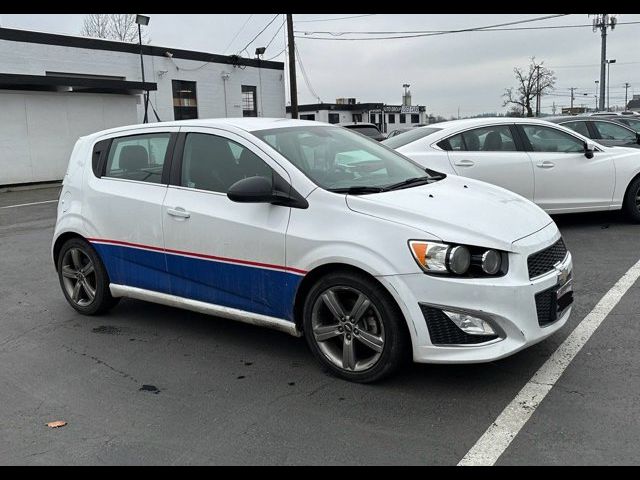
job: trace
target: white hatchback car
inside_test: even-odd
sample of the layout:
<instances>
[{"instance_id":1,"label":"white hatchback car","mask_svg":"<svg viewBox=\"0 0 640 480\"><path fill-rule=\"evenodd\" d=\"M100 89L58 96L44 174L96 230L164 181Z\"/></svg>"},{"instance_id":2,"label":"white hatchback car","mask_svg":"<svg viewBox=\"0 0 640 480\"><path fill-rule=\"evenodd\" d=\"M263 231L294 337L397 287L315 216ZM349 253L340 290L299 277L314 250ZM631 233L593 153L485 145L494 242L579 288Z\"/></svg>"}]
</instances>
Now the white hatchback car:
<instances>
[{"instance_id":1,"label":"white hatchback car","mask_svg":"<svg viewBox=\"0 0 640 480\"><path fill-rule=\"evenodd\" d=\"M423 166L446 173L451 173L488 182L515 192L536 203L546 211L553 214L623 209L633 221L640 222L640 149L604 146L563 126L533 118L475 118L438 123L412 130L384 141L386 145L409 157Z\"/></svg>"},{"instance_id":2,"label":"white hatchback car","mask_svg":"<svg viewBox=\"0 0 640 480\"><path fill-rule=\"evenodd\" d=\"M572 300L572 261L555 224L543 210L522 197L490 184L426 170L402 155L363 136L335 126L307 121L256 118L183 121L122 127L83 137L76 143L63 184L52 247L53 257L66 300L79 312L90 315L107 311L121 296L142 299L279 329L297 336L304 335L316 358L334 374L358 382L374 381L394 371L409 354L417 362L452 363L486 362L504 357L542 340L559 329L570 315Z\"/></svg>"}]
</instances>

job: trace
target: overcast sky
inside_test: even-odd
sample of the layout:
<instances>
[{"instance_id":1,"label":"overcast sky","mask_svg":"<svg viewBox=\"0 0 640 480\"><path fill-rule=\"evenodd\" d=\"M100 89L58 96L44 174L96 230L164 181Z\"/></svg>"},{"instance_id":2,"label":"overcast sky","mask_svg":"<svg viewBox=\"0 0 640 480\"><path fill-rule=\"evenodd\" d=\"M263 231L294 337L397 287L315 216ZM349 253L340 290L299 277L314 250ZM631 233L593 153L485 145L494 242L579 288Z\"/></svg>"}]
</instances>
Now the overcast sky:
<instances>
[{"instance_id":1,"label":"overcast sky","mask_svg":"<svg viewBox=\"0 0 640 480\"><path fill-rule=\"evenodd\" d=\"M543 99L543 112L551 113L553 101L558 107L570 105L570 87L577 87L575 105L595 106L596 81L599 79L600 36L589 27L514 31L472 32L408 39L359 41L327 41L297 38L298 50L312 86L323 102L334 102L337 97L354 97L361 102L401 103L402 83L410 83L414 104L426 105L429 113L446 116L471 115L486 112L504 112L501 95L506 87L514 85L513 66L527 67L529 57L534 56L555 71L557 79L555 93ZM169 47L230 54L242 48L273 18L274 14L223 14L173 15L154 14L148 28L152 44ZM311 32L445 30L484 26L545 16L545 14L488 15L444 14L380 14L328 21L348 14L294 14L295 30ZM608 58L618 60L611 68L611 104L624 104L624 82L630 83L629 99L634 92L640 93L640 24L618 25L608 38ZM0 26L75 35L79 35L84 15L62 14L0 14ZM274 38L263 58L273 57L284 49L284 28L277 33L283 21L278 17L247 49L250 54ZM520 25L522 27L590 24L592 20L585 14L573 14L568 16ZM300 74L298 80L299 103L317 103ZM618 22L640 22L640 15L618 14ZM285 60L282 53L275 60Z\"/></svg>"}]
</instances>

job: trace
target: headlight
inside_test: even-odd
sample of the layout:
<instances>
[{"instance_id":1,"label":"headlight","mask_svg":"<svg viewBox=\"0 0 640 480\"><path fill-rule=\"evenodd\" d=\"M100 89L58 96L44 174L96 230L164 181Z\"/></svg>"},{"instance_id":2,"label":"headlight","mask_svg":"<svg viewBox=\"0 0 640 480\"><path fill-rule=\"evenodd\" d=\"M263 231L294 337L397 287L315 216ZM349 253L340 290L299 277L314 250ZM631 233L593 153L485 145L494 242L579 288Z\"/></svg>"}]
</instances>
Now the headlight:
<instances>
[{"instance_id":1,"label":"headlight","mask_svg":"<svg viewBox=\"0 0 640 480\"><path fill-rule=\"evenodd\" d=\"M500 271L502 261L501 256L496 250L488 250L482 254L481 261L482 259L481 267L483 272L489 275L494 275Z\"/></svg>"},{"instance_id":2,"label":"headlight","mask_svg":"<svg viewBox=\"0 0 640 480\"><path fill-rule=\"evenodd\" d=\"M507 254L496 250L473 246L455 245L437 242L415 240L408 242L415 260L426 273L441 274L453 274L461 276L498 276L506 273L507 265Z\"/></svg>"}]
</instances>

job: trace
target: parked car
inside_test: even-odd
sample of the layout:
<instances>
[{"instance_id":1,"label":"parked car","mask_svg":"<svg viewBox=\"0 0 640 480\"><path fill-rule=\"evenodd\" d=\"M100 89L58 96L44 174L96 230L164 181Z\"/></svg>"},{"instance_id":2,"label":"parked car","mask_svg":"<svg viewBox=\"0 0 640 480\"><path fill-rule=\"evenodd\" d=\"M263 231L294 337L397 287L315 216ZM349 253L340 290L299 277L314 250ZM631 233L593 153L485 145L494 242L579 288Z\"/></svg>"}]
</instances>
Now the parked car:
<instances>
[{"instance_id":1,"label":"parked car","mask_svg":"<svg viewBox=\"0 0 640 480\"><path fill-rule=\"evenodd\" d=\"M605 146L622 146L634 148L640 148L640 135L633 129L620 121L627 118L620 116L613 117L595 116L563 116L559 117L545 117L545 120L562 125L575 131L586 137L593 139Z\"/></svg>"},{"instance_id":2,"label":"parked car","mask_svg":"<svg viewBox=\"0 0 640 480\"><path fill-rule=\"evenodd\" d=\"M338 126L352 130L374 139L374 140L381 141L387 138L385 134L381 132L377 125L372 123L354 122L345 122L337 124Z\"/></svg>"},{"instance_id":3,"label":"parked car","mask_svg":"<svg viewBox=\"0 0 640 480\"><path fill-rule=\"evenodd\" d=\"M415 128L426 126L426 124L417 124L413 125L409 126L411 127L401 128L395 129L388 133L386 138L391 138L402 133L404 133L411 130Z\"/></svg>"},{"instance_id":4,"label":"parked car","mask_svg":"<svg viewBox=\"0 0 640 480\"><path fill-rule=\"evenodd\" d=\"M317 360L335 375L357 382L376 381L398 368L406 357L418 362L453 363L485 362L508 356L551 335L566 322L572 307L572 259L554 222L543 210L520 196L493 185L427 170L395 151L351 131L323 123L281 119L243 118L172 122L121 127L82 137L74 147L62 189L51 251L64 296L73 308L87 316L105 312L122 296L164 304L278 329L296 336L304 336Z\"/></svg>"},{"instance_id":5,"label":"parked car","mask_svg":"<svg viewBox=\"0 0 640 480\"><path fill-rule=\"evenodd\" d=\"M586 114L586 115L591 116L636 116L640 115L640 113L639 112L631 111L613 112L607 111L597 111L599 112L594 112Z\"/></svg>"},{"instance_id":6,"label":"parked car","mask_svg":"<svg viewBox=\"0 0 640 480\"><path fill-rule=\"evenodd\" d=\"M635 132L640 133L640 116L624 115L611 115L609 116L598 116L598 119L605 119L628 127L634 130Z\"/></svg>"},{"instance_id":7,"label":"parked car","mask_svg":"<svg viewBox=\"0 0 640 480\"><path fill-rule=\"evenodd\" d=\"M508 189L536 203L550 214L622 209L636 222L640 222L640 150L621 147L607 147L563 126L531 118L480 118L445 122L411 131L389 139L384 144L395 149L426 167L446 173L452 173L492 183Z\"/></svg>"}]
</instances>

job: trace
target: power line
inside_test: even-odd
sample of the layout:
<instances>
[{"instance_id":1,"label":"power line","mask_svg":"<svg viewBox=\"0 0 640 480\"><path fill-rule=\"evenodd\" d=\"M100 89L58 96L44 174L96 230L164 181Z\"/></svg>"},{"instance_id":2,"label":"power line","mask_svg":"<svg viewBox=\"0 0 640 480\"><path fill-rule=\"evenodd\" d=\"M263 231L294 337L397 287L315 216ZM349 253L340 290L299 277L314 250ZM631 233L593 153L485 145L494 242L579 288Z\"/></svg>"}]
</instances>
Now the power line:
<instances>
[{"instance_id":1,"label":"power line","mask_svg":"<svg viewBox=\"0 0 640 480\"><path fill-rule=\"evenodd\" d=\"M516 21L502 23L478 27L473 27L461 29L430 31L410 31L390 32L404 34L413 33L415 34L390 37L373 37L351 38L339 39L341 38L328 38L314 37L314 39L333 40L370 40L383 39L410 38L426 36L431 36L474 31L479 31L512 25L534 22L570 15L571 14L557 14ZM319 33L330 34L336 36L347 34L384 34L389 32L298 32L306 35Z\"/></svg>"},{"instance_id":2,"label":"power line","mask_svg":"<svg viewBox=\"0 0 640 480\"><path fill-rule=\"evenodd\" d=\"M276 58L286 51L286 45L280 52L272 57L264 60L267 61L272 60Z\"/></svg>"},{"instance_id":3,"label":"power line","mask_svg":"<svg viewBox=\"0 0 640 480\"><path fill-rule=\"evenodd\" d=\"M281 30L284 25L286 22L286 18L284 18L282 23L273 36L270 40L265 47L265 52L267 48L268 49L271 44Z\"/></svg>"},{"instance_id":4,"label":"power line","mask_svg":"<svg viewBox=\"0 0 640 480\"><path fill-rule=\"evenodd\" d=\"M320 98L317 94L311 85L311 84L305 69L298 49L296 44L295 49L295 54L298 60L300 67L301 72L306 85L310 93L317 99L320 104L321 102Z\"/></svg>"},{"instance_id":5,"label":"power line","mask_svg":"<svg viewBox=\"0 0 640 480\"><path fill-rule=\"evenodd\" d=\"M294 23L301 23L322 22L341 20L366 17L377 15L375 14L362 14L364 15L359 15L343 17L333 18L322 19L312 20L298 20Z\"/></svg>"},{"instance_id":6,"label":"power line","mask_svg":"<svg viewBox=\"0 0 640 480\"><path fill-rule=\"evenodd\" d=\"M244 23L224 50L224 54L226 54L226 53L230 46L231 46L238 36L244 29L253 16L255 14L250 14L246 21Z\"/></svg>"},{"instance_id":7,"label":"power line","mask_svg":"<svg viewBox=\"0 0 640 480\"><path fill-rule=\"evenodd\" d=\"M407 39L443 35L456 33L479 32L513 31L530 30L540 30L555 29L592 27L592 24L581 24L579 25L566 25L550 26L528 27L502 28L479 27L461 30L439 31L434 31L430 33L406 35L375 37L337 38L339 35L333 35L332 37L320 37L308 36L314 32L306 32L298 31L304 35L296 35L296 38L311 40L346 41L388 40L399 39ZM640 22L620 22L615 25L629 25L640 24ZM333 32L333 34L339 34L340 32ZM365 32L360 32L364 34Z\"/></svg>"},{"instance_id":8,"label":"power line","mask_svg":"<svg viewBox=\"0 0 640 480\"><path fill-rule=\"evenodd\" d=\"M277 19L280 14L276 14L271 20L256 36L252 38L252 40L245 45L242 49L238 50L238 53L241 53L249 47L268 27Z\"/></svg>"}]
</instances>

